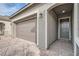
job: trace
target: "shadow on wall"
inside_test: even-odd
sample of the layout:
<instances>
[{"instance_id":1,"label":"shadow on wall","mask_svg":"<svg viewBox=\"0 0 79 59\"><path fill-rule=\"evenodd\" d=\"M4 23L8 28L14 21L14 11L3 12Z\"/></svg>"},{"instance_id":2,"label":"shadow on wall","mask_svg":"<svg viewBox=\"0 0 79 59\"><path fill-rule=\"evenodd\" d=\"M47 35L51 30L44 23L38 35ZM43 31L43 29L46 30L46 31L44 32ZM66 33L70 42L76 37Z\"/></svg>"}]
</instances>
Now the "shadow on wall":
<instances>
[{"instance_id":1,"label":"shadow on wall","mask_svg":"<svg viewBox=\"0 0 79 59\"><path fill-rule=\"evenodd\" d=\"M35 33L36 29L35 30L35 25L31 30L31 32Z\"/></svg>"}]
</instances>

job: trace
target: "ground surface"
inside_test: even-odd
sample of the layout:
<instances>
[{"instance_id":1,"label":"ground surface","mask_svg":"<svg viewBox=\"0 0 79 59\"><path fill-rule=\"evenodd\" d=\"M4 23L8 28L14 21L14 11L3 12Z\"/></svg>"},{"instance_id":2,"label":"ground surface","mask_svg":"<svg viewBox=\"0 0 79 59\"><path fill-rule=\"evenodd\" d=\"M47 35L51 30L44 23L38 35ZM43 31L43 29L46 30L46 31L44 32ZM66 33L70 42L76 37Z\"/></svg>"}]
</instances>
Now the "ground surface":
<instances>
[{"instance_id":1,"label":"ground surface","mask_svg":"<svg viewBox=\"0 0 79 59\"><path fill-rule=\"evenodd\" d=\"M0 37L0 55L3 56L35 56L33 55L37 56L35 55L40 55L40 51L34 43L32 42L27 41L22 39L9 37Z\"/></svg>"},{"instance_id":2,"label":"ground surface","mask_svg":"<svg viewBox=\"0 0 79 59\"><path fill-rule=\"evenodd\" d=\"M48 50L44 50L40 49L40 52L37 46L32 42L27 41L22 39L9 37L0 37L0 55L3 56L31 56L29 55L34 56L38 55L45 56L73 56L73 50L71 42L66 40L58 40L51 45Z\"/></svg>"},{"instance_id":3,"label":"ground surface","mask_svg":"<svg viewBox=\"0 0 79 59\"><path fill-rule=\"evenodd\" d=\"M41 55L44 56L73 56L73 47L71 43L71 41L63 40L58 40L52 44L48 50L41 50Z\"/></svg>"}]
</instances>

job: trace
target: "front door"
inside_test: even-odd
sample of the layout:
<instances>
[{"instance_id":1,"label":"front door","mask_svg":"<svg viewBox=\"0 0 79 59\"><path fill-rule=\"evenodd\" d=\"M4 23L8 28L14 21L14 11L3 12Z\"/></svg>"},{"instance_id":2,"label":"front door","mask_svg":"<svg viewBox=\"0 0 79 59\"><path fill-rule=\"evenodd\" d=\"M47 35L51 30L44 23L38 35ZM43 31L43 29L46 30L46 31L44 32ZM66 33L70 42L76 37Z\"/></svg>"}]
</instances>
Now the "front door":
<instances>
[{"instance_id":1,"label":"front door","mask_svg":"<svg viewBox=\"0 0 79 59\"><path fill-rule=\"evenodd\" d=\"M58 24L59 30L58 28L59 34L58 32L59 39L70 39L70 18L61 18L57 21L59 21L59 26Z\"/></svg>"}]
</instances>

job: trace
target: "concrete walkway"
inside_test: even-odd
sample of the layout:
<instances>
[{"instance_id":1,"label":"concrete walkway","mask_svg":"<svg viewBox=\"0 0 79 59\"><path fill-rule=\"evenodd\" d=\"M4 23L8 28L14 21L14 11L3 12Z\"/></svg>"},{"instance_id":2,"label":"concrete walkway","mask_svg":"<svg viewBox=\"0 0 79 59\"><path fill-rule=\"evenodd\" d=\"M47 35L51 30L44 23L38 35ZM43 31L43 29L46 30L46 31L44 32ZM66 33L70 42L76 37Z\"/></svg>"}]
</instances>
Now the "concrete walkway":
<instances>
[{"instance_id":1,"label":"concrete walkway","mask_svg":"<svg viewBox=\"0 0 79 59\"><path fill-rule=\"evenodd\" d=\"M71 41L63 40L58 40L56 41L52 44L48 50L41 50L41 56L73 56L73 47Z\"/></svg>"}]
</instances>

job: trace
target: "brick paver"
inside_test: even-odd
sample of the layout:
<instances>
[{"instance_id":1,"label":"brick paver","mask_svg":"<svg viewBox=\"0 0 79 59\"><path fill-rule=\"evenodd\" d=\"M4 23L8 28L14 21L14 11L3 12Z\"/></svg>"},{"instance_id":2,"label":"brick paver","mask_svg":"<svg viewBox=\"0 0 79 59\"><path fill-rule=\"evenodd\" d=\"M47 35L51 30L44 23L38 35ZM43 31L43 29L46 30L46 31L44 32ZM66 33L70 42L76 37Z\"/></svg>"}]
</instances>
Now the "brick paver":
<instances>
[{"instance_id":1,"label":"brick paver","mask_svg":"<svg viewBox=\"0 0 79 59\"><path fill-rule=\"evenodd\" d=\"M1 37L0 38L1 38L0 43L0 55L3 56L35 56L33 55L37 56L35 55L40 55L40 51L36 45L35 43L27 41L28 40L18 39L20 38L15 38L3 36Z\"/></svg>"}]
</instances>

